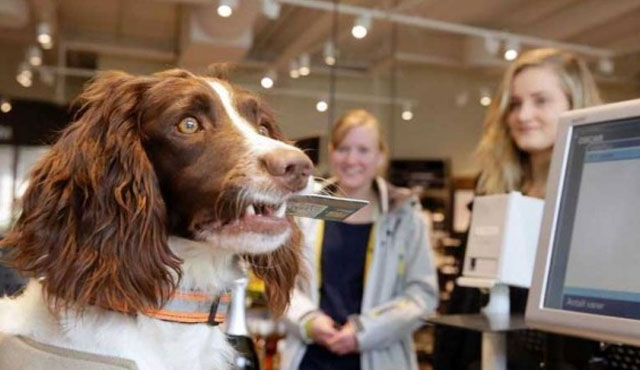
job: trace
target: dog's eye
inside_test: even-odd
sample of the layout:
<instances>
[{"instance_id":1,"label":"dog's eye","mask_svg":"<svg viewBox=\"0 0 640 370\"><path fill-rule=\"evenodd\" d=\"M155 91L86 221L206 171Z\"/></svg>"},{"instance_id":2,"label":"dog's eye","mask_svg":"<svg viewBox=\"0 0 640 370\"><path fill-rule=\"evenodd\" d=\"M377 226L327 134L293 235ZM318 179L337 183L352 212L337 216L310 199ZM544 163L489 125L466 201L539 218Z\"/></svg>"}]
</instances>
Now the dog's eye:
<instances>
[{"instance_id":1,"label":"dog's eye","mask_svg":"<svg viewBox=\"0 0 640 370\"><path fill-rule=\"evenodd\" d=\"M258 133L264 136L269 136L269 129L264 125L260 125L258 128Z\"/></svg>"},{"instance_id":2,"label":"dog's eye","mask_svg":"<svg viewBox=\"0 0 640 370\"><path fill-rule=\"evenodd\" d=\"M192 117L187 117L183 119L182 119L178 125L177 127L180 132L186 134L192 134L196 132L200 129L200 125L198 121L194 118Z\"/></svg>"}]
</instances>

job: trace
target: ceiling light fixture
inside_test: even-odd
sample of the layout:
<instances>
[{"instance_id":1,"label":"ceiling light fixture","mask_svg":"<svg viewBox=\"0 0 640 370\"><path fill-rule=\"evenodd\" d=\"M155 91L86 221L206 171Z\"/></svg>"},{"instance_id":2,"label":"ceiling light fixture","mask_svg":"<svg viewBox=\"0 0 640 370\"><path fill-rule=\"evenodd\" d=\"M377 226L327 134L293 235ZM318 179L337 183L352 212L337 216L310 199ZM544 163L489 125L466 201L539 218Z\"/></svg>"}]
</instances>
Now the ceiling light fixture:
<instances>
[{"instance_id":1,"label":"ceiling light fixture","mask_svg":"<svg viewBox=\"0 0 640 370\"><path fill-rule=\"evenodd\" d=\"M34 66L38 66L42 65L42 50L38 47L34 45L28 47L26 54L27 61L28 61L30 65Z\"/></svg>"},{"instance_id":2,"label":"ceiling light fixture","mask_svg":"<svg viewBox=\"0 0 640 370\"><path fill-rule=\"evenodd\" d=\"M299 60L299 72L300 76L308 76L310 73L310 56L308 53L304 53L300 55Z\"/></svg>"},{"instance_id":3,"label":"ceiling light fixture","mask_svg":"<svg viewBox=\"0 0 640 370\"><path fill-rule=\"evenodd\" d=\"M324 60L327 65L331 66L335 65L336 61L336 57L335 46L333 42L331 41L326 41L324 45L323 52Z\"/></svg>"},{"instance_id":4,"label":"ceiling light fixture","mask_svg":"<svg viewBox=\"0 0 640 370\"><path fill-rule=\"evenodd\" d=\"M480 91L480 97L479 101L482 106L486 107L490 105L492 101L489 89L485 88L481 88Z\"/></svg>"},{"instance_id":5,"label":"ceiling light fixture","mask_svg":"<svg viewBox=\"0 0 640 370\"><path fill-rule=\"evenodd\" d=\"M367 36L372 24L372 19L370 15L362 15L355 18L353 27L351 31L354 38L358 39L362 39Z\"/></svg>"},{"instance_id":6,"label":"ceiling light fixture","mask_svg":"<svg viewBox=\"0 0 640 370\"><path fill-rule=\"evenodd\" d=\"M3 113L8 113L11 111L12 107L11 103L8 99L4 98L0 99L0 111Z\"/></svg>"},{"instance_id":7,"label":"ceiling light fixture","mask_svg":"<svg viewBox=\"0 0 640 370\"><path fill-rule=\"evenodd\" d=\"M328 103L324 100L320 99L316 104L316 110L319 112L323 112L327 111L328 107Z\"/></svg>"},{"instance_id":8,"label":"ceiling light fixture","mask_svg":"<svg viewBox=\"0 0 640 370\"><path fill-rule=\"evenodd\" d=\"M512 61L516 59L519 54L520 47L519 42L515 39L508 39L505 46L504 59L508 61Z\"/></svg>"},{"instance_id":9,"label":"ceiling light fixture","mask_svg":"<svg viewBox=\"0 0 640 370\"><path fill-rule=\"evenodd\" d=\"M275 70L271 69L270 69L261 80L261 86L266 89L268 89L272 88L274 84L277 79L277 74Z\"/></svg>"},{"instance_id":10,"label":"ceiling light fixture","mask_svg":"<svg viewBox=\"0 0 640 370\"><path fill-rule=\"evenodd\" d=\"M405 121L409 121L412 120L414 115L413 115L411 103L407 102L403 103L403 110L401 114L401 118Z\"/></svg>"},{"instance_id":11,"label":"ceiling light fixture","mask_svg":"<svg viewBox=\"0 0 640 370\"><path fill-rule=\"evenodd\" d=\"M45 49L51 49L53 45L52 28L51 24L48 22L39 22L36 28L37 40L41 45Z\"/></svg>"},{"instance_id":12,"label":"ceiling light fixture","mask_svg":"<svg viewBox=\"0 0 640 370\"><path fill-rule=\"evenodd\" d=\"M19 65L17 74L16 79L19 84L24 87L29 87L32 85L33 73L30 68L30 66L25 62L23 62Z\"/></svg>"},{"instance_id":13,"label":"ceiling light fixture","mask_svg":"<svg viewBox=\"0 0 640 370\"><path fill-rule=\"evenodd\" d=\"M289 75L292 79L296 79L300 77L299 66L298 61L294 59L293 58L290 62Z\"/></svg>"},{"instance_id":14,"label":"ceiling light fixture","mask_svg":"<svg viewBox=\"0 0 640 370\"><path fill-rule=\"evenodd\" d=\"M220 17L226 18L230 17L233 13L233 11L237 8L238 2L238 0L219 0L219 5L217 9L217 12Z\"/></svg>"},{"instance_id":15,"label":"ceiling light fixture","mask_svg":"<svg viewBox=\"0 0 640 370\"><path fill-rule=\"evenodd\" d=\"M275 0L262 0L262 11L264 15L268 18L272 20L274 20L278 18L280 14L281 6L279 2Z\"/></svg>"}]
</instances>

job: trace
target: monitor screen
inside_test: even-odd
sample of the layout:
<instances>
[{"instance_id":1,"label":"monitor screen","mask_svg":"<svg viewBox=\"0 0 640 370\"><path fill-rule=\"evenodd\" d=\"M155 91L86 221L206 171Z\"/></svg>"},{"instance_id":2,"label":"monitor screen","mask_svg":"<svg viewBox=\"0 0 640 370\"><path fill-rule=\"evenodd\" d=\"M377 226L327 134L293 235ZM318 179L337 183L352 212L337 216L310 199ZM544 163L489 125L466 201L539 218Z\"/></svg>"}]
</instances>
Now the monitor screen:
<instances>
[{"instance_id":1,"label":"monitor screen","mask_svg":"<svg viewBox=\"0 0 640 370\"><path fill-rule=\"evenodd\" d=\"M640 340L640 240L640 100L636 100L572 112L562 117L549 178L546 202L535 270L527 310L527 321L531 326L567 334L638 345Z\"/></svg>"}]
</instances>

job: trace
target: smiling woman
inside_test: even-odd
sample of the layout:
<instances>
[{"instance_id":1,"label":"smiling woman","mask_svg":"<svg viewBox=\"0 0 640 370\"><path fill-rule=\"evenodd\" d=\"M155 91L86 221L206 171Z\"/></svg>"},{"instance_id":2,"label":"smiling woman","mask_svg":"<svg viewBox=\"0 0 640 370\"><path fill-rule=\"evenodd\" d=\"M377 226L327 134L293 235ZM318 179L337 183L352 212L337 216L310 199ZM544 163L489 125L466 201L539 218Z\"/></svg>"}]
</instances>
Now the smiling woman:
<instances>
[{"instance_id":1,"label":"smiling woman","mask_svg":"<svg viewBox=\"0 0 640 370\"><path fill-rule=\"evenodd\" d=\"M437 302L437 285L428 242L428 232L422 220L419 203L408 189L394 188L379 176L384 170L388 153L377 119L365 110L354 110L344 114L332 128L330 149L331 165L335 178L322 188L320 192L333 192L369 201L369 205L354 214L343 222L308 220L300 223L305 234L305 253L309 260L314 262L308 279L299 282L286 317L291 329L283 359L283 369L320 370L339 369L343 370L418 369L411 332L420 326L421 318L433 312Z\"/></svg>"},{"instance_id":2,"label":"smiling woman","mask_svg":"<svg viewBox=\"0 0 640 370\"><path fill-rule=\"evenodd\" d=\"M484 125L484 132L476 152L481 171L477 189L479 194L491 194L519 190L534 196L543 197L551 151L555 138L558 117L563 111L596 105L602 103L592 75L584 61L571 53L555 49L535 49L524 53L510 65L505 74L487 114Z\"/></svg>"},{"instance_id":3,"label":"smiling woman","mask_svg":"<svg viewBox=\"0 0 640 370\"><path fill-rule=\"evenodd\" d=\"M518 191L532 197L545 198L546 182L560 114L569 110L600 104L599 94L591 74L584 61L570 53L555 49L534 49L524 53L508 67L486 116L483 135L476 151L481 170L475 194L484 195ZM456 329L438 327L436 337L434 362L436 370L465 369L480 361L480 339L479 334ZM508 358L509 368L518 369L537 367L541 359L526 348L527 343L536 343L531 337L541 337L540 333L525 332L522 340L509 341L509 350L513 355ZM479 312L482 300L478 289L461 287L456 285L447 306L447 314L474 313ZM520 288L511 288L511 312L524 313L528 290ZM578 364L576 368L584 368L583 364Z\"/></svg>"}]
</instances>

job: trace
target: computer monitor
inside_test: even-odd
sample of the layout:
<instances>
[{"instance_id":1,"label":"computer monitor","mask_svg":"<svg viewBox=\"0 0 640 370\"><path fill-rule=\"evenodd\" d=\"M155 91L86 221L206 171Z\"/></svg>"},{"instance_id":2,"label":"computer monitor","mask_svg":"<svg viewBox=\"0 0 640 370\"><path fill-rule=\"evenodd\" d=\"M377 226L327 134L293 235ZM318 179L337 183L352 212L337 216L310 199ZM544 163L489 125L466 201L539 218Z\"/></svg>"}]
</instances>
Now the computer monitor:
<instances>
[{"instance_id":1,"label":"computer monitor","mask_svg":"<svg viewBox=\"0 0 640 370\"><path fill-rule=\"evenodd\" d=\"M529 326L547 331L590 338L610 342L640 346L640 99L569 112L561 117L549 175L547 192L533 278L526 313L526 321Z\"/></svg>"}]
</instances>

